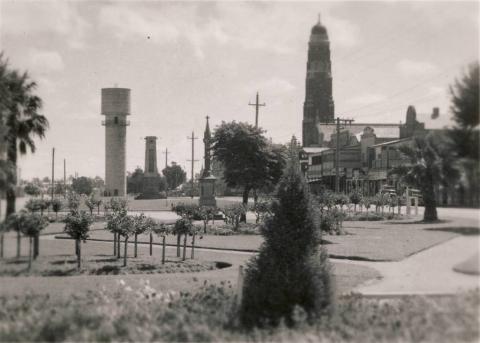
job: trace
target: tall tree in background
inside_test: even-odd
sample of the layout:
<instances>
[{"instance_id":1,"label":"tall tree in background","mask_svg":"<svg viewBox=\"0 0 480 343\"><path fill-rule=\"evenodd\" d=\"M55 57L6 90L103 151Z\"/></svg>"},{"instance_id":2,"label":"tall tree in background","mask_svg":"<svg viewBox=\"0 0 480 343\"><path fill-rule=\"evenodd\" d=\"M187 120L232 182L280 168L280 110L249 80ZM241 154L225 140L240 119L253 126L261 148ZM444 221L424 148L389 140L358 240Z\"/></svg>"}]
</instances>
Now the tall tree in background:
<instances>
[{"instance_id":1,"label":"tall tree in background","mask_svg":"<svg viewBox=\"0 0 480 343\"><path fill-rule=\"evenodd\" d=\"M174 162L172 162L171 166L168 166L162 170L163 175L165 176L168 187L169 190L175 189L180 185L184 183L186 179L186 172L182 169L180 165L179 165Z\"/></svg>"},{"instance_id":2,"label":"tall tree in background","mask_svg":"<svg viewBox=\"0 0 480 343\"><path fill-rule=\"evenodd\" d=\"M127 176L127 193L130 194L137 194L142 192L143 190L143 182L144 174L143 170L139 167L137 167L133 173L129 173Z\"/></svg>"},{"instance_id":3,"label":"tall tree in background","mask_svg":"<svg viewBox=\"0 0 480 343\"><path fill-rule=\"evenodd\" d=\"M466 176L467 187L470 191L466 193L471 195L468 200L469 205L479 204L479 194L480 174L479 161L480 131L478 126L480 118L479 103L479 65L477 61L476 63L470 65L466 74L464 74L461 80L455 80L455 83L450 87L451 101L451 110L453 114L453 119L456 124L448 133L451 140L451 147L457 158L457 163ZM475 201L472 196L476 197Z\"/></svg>"},{"instance_id":4,"label":"tall tree in background","mask_svg":"<svg viewBox=\"0 0 480 343\"><path fill-rule=\"evenodd\" d=\"M247 123L238 123L234 121L229 123L224 122L216 128L212 143L213 157L222 163L225 169L223 177L229 187L243 187L243 204L247 205L250 191L262 188L270 184L277 184L282 174L285 164L285 160L282 148L279 146L270 144L264 135L264 131Z\"/></svg>"},{"instance_id":5,"label":"tall tree in background","mask_svg":"<svg viewBox=\"0 0 480 343\"><path fill-rule=\"evenodd\" d=\"M412 143L400 146L398 150L406 157L408 162L398 166L389 171L389 175L396 175L400 177L403 182L420 190L423 198L425 208L424 215L424 221L429 222L438 220L437 210L435 186L443 183L447 180L452 180L458 177L456 169L454 168L453 157L449 152L445 142L439 134L431 133L424 137L420 136L414 137Z\"/></svg>"},{"instance_id":6,"label":"tall tree in background","mask_svg":"<svg viewBox=\"0 0 480 343\"><path fill-rule=\"evenodd\" d=\"M35 137L43 138L48 127L48 121L45 116L38 113L42 106L42 101L34 92L36 88L36 83L31 80L26 72L22 73L16 70L9 70L7 62L0 53L0 88L2 93L0 99L1 104L0 109L5 117L6 131L4 138L4 142L7 147L7 159L10 163L13 169L13 173L8 173L6 195L7 204L6 213L8 215L15 212L15 205L16 195L15 193L17 161L18 151L21 154L26 154L28 148L33 153L36 147L34 140Z\"/></svg>"},{"instance_id":7,"label":"tall tree in background","mask_svg":"<svg viewBox=\"0 0 480 343\"><path fill-rule=\"evenodd\" d=\"M82 176L77 178L73 179L71 187L76 193L81 194L89 195L92 193L93 189L93 180L90 178Z\"/></svg>"}]
</instances>

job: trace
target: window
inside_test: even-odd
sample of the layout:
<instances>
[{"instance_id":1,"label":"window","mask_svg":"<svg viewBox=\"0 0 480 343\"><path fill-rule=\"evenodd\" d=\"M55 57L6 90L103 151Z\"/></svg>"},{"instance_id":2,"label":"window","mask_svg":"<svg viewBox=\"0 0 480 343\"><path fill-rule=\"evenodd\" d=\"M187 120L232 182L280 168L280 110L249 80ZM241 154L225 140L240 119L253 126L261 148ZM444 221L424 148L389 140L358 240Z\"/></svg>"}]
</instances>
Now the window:
<instances>
[{"instance_id":1,"label":"window","mask_svg":"<svg viewBox=\"0 0 480 343\"><path fill-rule=\"evenodd\" d=\"M117 124L118 124L118 117L114 117L114 123Z\"/></svg>"},{"instance_id":2,"label":"window","mask_svg":"<svg viewBox=\"0 0 480 343\"><path fill-rule=\"evenodd\" d=\"M114 196L118 196L118 189L115 189L114 192Z\"/></svg>"}]
</instances>

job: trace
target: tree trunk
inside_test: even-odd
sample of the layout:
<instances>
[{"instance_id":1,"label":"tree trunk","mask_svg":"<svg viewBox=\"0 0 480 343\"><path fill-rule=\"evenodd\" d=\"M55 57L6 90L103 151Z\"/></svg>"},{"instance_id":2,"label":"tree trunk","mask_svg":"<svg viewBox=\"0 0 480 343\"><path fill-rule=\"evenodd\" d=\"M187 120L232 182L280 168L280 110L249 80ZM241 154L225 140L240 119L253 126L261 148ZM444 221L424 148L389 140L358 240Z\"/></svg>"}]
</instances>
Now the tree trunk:
<instances>
[{"instance_id":1,"label":"tree trunk","mask_svg":"<svg viewBox=\"0 0 480 343\"><path fill-rule=\"evenodd\" d=\"M195 236L196 236L194 232L193 234L192 240L191 255L191 259L194 259L194 255L195 241Z\"/></svg>"},{"instance_id":2,"label":"tree trunk","mask_svg":"<svg viewBox=\"0 0 480 343\"><path fill-rule=\"evenodd\" d=\"M244 192L243 190L242 201L243 204L246 208L248 205L248 199L249 195L250 187L245 187ZM246 213L245 213L241 215L240 221L242 222L246 222Z\"/></svg>"},{"instance_id":3,"label":"tree trunk","mask_svg":"<svg viewBox=\"0 0 480 343\"><path fill-rule=\"evenodd\" d=\"M185 261L186 259L186 252L187 238L187 234L185 234L184 237L183 250L183 254L182 261Z\"/></svg>"},{"instance_id":4,"label":"tree trunk","mask_svg":"<svg viewBox=\"0 0 480 343\"><path fill-rule=\"evenodd\" d=\"M31 269L32 259L32 249L33 251L32 237L29 237L29 256L28 267L28 271L32 270Z\"/></svg>"},{"instance_id":5,"label":"tree trunk","mask_svg":"<svg viewBox=\"0 0 480 343\"><path fill-rule=\"evenodd\" d=\"M435 194L434 192L433 185L429 183L425 188L427 188L422 193L424 201L424 208L425 206L424 216L423 220L426 222L430 222L438 220L438 218L436 206Z\"/></svg>"},{"instance_id":6,"label":"tree trunk","mask_svg":"<svg viewBox=\"0 0 480 343\"><path fill-rule=\"evenodd\" d=\"M134 257L137 258L137 246L138 236L136 233L134 236Z\"/></svg>"},{"instance_id":7,"label":"tree trunk","mask_svg":"<svg viewBox=\"0 0 480 343\"><path fill-rule=\"evenodd\" d=\"M7 185L9 185L6 190L6 218L11 214L15 213L16 205L16 201L15 186L17 183L17 141L16 136L12 135L8 137L6 137L8 146L7 153L7 159L11 164L12 169L13 169L12 173L7 173ZM14 114L10 114L11 118L8 118L11 125L13 125L16 119Z\"/></svg>"},{"instance_id":8,"label":"tree trunk","mask_svg":"<svg viewBox=\"0 0 480 343\"><path fill-rule=\"evenodd\" d=\"M166 237L164 234L162 244L162 264L165 264L165 260L166 244Z\"/></svg>"},{"instance_id":9,"label":"tree trunk","mask_svg":"<svg viewBox=\"0 0 480 343\"><path fill-rule=\"evenodd\" d=\"M39 233L37 233L34 237L34 251L33 258L36 259L38 257L39 253Z\"/></svg>"},{"instance_id":10,"label":"tree trunk","mask_svg":"<svg viewBox=\"0 0 480 343\"><path fill-rule=\"evenodd\" d=\"M77 258L77 269L80 270L81 268L81 242L78 238L76 241L77 251L78 251Z\"/></svg>"},{"instance_id":11,"label":"tree trunk","mask_svg":"<svg viewBox=\"0 0 480 343\"><path fill-rule=\"evenodd\" d=\"M4 256L4 233L0 234L0 258L3 258Z\"/></svg>"},{"instance_id":12,"label":"tree trunk","mask_svg":"<svg viewBox=\"0 0 480 343\"><path fill-rule=\"evenodd\" d=\"M124 246L124 254L123 267L126 267L127 265L127 253L128 241L128 237L125 237Z\"/></svg>"},{"instance_id":13,"label":"tree trunk","mask_svg":"<svg viewBox=\"0 0 480 343\"><path fill-rule=\"evenodd\" d=\"M121 256L121 242L120 235L121 234L117 233L117 258L120 258Z\"/></svg>"},{"instance_id":14,"label":"tree trunk","mask_svg":"<svg viewBox=\"0 0 480 343\"><path fill-rule=\"evenodd\" d=\"M16 257L19 258L20 258L21 250L21 236L20 231L17 231L17 244Z\"/></svg>"},{"instance_id":15,"label":"tree trunk","mask_svg":"<svg viewBox=\"0 0 480 343\"><path fill-rule=\"evenodd\" d=\"M117 235L114 231L113 236L114 234L113 241L113 256L116 257L117 255Z\"/></svg>"},{"instance_id":16,"label":"tree trunk","mask_svg":"<svg viewBox=\"0 0 480 343\"><path fill-rule=\"evenodd\" d=\"M153 254L153 235L151 231L150 233L150 256L154 255Z\"/></svg>"},{"instance_id":17,"label":"tree trunk","mask_svg":"<svg viewBox=\"0 0 480 343\"><path fill-rule=\"evenodd\" d=\"M180 257L180 252L181 238L181 234L177 234L177 257Z\"/></svg>"}]
</instances>

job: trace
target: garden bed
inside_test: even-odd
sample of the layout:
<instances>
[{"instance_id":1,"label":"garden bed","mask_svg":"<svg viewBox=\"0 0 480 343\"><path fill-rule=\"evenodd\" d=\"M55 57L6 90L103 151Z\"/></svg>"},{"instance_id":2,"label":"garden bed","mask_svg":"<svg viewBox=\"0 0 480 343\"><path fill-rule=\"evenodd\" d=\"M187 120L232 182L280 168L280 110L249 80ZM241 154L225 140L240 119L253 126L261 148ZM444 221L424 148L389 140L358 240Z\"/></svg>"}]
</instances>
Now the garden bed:
<instances>
[{"instance_id":1,"label":"garden bed","mask_svg":"<svg viewBox=\"0 0 480 343\"><path fill-rule=\"evenodd\" d=\"M131 284L120 281L116 286L106 290L96 290L92 292L81 292L72 297L61 299L53 299L48 296L26 295L15 297L0 297L0 341L141 341L190 342L194 341L211 342L243 341L256 342L304 342L309 341L344 342L475 342L479 339L478 310L480 299L478 292L446 297L427 297L417 296L388 299L365 298L356 295L339 298L333 315L326 315L314 322L308 323L300 311L293 328L281 326L273 330L269 328L250 331L241 328L235 318L233 287L228 283L221 287L208 285L198 291L183 293L157 290L147 282Z\"/></svg>"},{"instance_id":2,"label":"garden bed","mask_svg":"<svg viewBox=\"0 0 480 343\"><path fill-rule=\"evenodd\" d=\"M123 258L118 259L110 255L91 255L82 257L82 266L80 270L77 270L76 265L77 261L74 255L54 255L52 256L39 256L32 264L31 270L28 270L28 258L22 257L19 259L15 258L11 258L0 260L0 276L62 276L85 275L108 275L141 274L182 273L190 273L206 271L232 266L227 263L209 261L193 260L189 260L181 261L181 259L169 256L163 265L160 258L147 256L149 257L128 258L128 263L126 267L123 267Z\"/></svg>"}]
</instances>

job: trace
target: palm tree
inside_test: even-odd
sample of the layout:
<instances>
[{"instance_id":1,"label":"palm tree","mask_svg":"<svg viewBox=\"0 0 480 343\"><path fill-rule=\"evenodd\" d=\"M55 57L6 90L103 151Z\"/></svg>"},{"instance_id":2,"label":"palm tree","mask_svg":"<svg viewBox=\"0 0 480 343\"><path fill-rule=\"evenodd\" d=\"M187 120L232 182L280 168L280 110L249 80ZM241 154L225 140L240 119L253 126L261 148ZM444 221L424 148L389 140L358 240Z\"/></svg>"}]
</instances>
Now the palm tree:
<instances>
[{"instance_id":1,"label":"palm tree","mask_svg":"<svg viewBox=\"0 0 480 343\"><path fill-rule=\"evenodd\" d=\"M423 198L425 208L424 215L424 221L429 222L438 220L436 205L436 201L435 186L448 180L450 181L458 177L458 172L453 168L452 154L450 154L444 136L440 137L439 134L431 133L423 137L418 136L414 137L410 144L404 144L397 149L406 157L407 161L405 164L393 168L388 175L397 175L407 184L420 190Z\"/></svg>"},{"instance_id":2,"label":"palm tree","mask_svg":"<svg viewBox=\"0 0 480 343\"><path fill-rule=\"evenodd\" d=\"M6 214L8 215L15 212L15 203L16 197L15 192L17 159L18 151L21 154L26 154L28 148L33 153L36 147L33 139L35 136L43 138L48 127L48 121L45 116L37 113L42 106L42 100L33 93L36 87L36 83L30 80L28 73L20 73L16 70L9 70L7 61L3 60L3 55L0 53L0 89L2 93L2 103L0 109L3 111L6 118L6 131L4 139L7 149L7 159L11 164L13 172L8 175L7 182L6 197L7 203Z\"/></svg>"}]
</instances>

